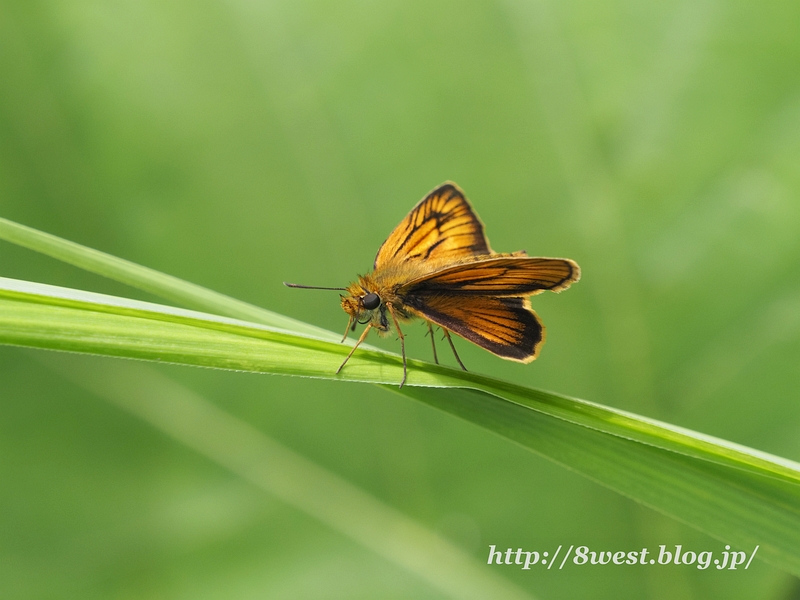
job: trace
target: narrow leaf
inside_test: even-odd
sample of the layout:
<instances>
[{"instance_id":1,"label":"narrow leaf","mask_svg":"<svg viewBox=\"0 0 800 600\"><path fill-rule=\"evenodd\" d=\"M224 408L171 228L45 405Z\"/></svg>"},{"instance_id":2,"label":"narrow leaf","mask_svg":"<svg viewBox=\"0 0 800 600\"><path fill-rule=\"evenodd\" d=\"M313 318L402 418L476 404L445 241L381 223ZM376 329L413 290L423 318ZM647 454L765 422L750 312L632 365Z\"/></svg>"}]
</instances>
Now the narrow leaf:
<instances>
[{"instance_id":1,"label":"narrow leaf","mask_svg":"<svg viewBox=\"0 0 800 600\"><path fill-rule=\"evenodd\" d=\"M143 364L122 361L90 362L63 356L42 360L45 364L76 384L147 422L159 430L260 488L420 578L450 598L479 599L531 600L531 596L450 542L333 473L301 456L238 418L222 410L201 396Z\"/></svg>"},{"instance_id":2,"label":"narrow leaf","mask_svg":"<svg viewBox=\"0 0 800 600\"><path fill-rule=\"evenodd\" d=\"M409 381L403 393L489 429L643 503L746 550L760 544L759 557L800 574L800 468L793 462L619 411L419 361L410 361ZM333 373L347 350L345 346L260 325L152 304L8 280L0 280L0 343L173 362L183 364L351 381L397 384L403 369L398 356L373 350L358 351L340 376Z\"/></svg>"},{"instance_id":3,"label":"narrow leaf","mask_svg":"<svg viewBox=\"0 0 800 600\"><path fill-rule=\"evenodd\" d=\"M83 269L132 286L183 306L294 331L314 336L336 340L337 336L331 332L227 296L206 288L82 245L14 222L0 217L0 239L22 246Z\"/></svg>"}]
</instances>

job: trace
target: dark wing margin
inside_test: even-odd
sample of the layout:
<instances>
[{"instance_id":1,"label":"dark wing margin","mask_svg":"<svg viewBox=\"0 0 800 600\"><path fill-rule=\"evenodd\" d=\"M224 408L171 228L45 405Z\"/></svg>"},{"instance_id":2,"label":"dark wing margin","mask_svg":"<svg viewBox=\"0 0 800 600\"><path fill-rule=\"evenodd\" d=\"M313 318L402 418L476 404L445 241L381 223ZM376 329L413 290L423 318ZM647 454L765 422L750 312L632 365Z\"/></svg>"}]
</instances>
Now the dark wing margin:
<instances>
[{"instance_id":1,"label":"dark wing margin","mask_svg":"<svg viewBox=\"0 0 800 600\"><path fill-rule=\"evenodd\" d=\"M485 236L483 225L460 189L454 183L448 182L433 190L417 204L389 236L380 248L375 258L374 267L376 269L390 262L401 262L409 260L447 259L457 260L474 256L493 254Z\"/></svg>"},{"instance_id":2,"label":"dark wing margin","mask_svg":"<svg viewBox=\"0 0 800 600\"><path fill-rule=\"evenodd\" d=\"M540 258L520 256L502 256L475 260L448 267L416 279L406 284L400 291L401 295L418 296L443 295L504 297L533 295L545 290L557 292L564 290L580 278L580 269L574 261L567 259Z\"/></svg>"},{"instance_id":3,"label":"dark wing margin","mask_svg":"<svg viewBox=\"0 0 800 600\"><path fill-rule=\"evenodd\" d=\"M473 296L465 297L429 296L415 299L408 307L420 316L438 325L451 331L502 358L527 363L532 361L536 358L545 339L545 328L531 307L527 298L497 298Z\"/></svg>"}]
</instances>

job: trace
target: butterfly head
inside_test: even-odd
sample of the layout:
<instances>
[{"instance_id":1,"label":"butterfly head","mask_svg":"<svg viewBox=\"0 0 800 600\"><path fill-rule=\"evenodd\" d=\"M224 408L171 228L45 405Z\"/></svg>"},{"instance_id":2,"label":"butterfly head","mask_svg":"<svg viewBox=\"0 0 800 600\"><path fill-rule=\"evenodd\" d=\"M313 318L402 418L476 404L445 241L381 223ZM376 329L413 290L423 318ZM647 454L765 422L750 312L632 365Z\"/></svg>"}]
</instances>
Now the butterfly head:
<instances>
[{"instance_id":1,"label":"butterfly head","mask_svg":"<svg viewBox=\"0 0 800 600\"><path fill-rule=\"evenodd\" d=\"M358 281L348 286L346 295L341 295L341 305L343 309L350 317L349 329L354 330L357 324L364 324L369 323L380 332L388 331L388 322L386 314L386 299L372 280L367 276L361 276Z\"/></svg>"},{"instance_id":2,"label":"butterfly head","mask_svg":"<svg viewBox=\"0 0 800 600\"><path fill-rule=\"evenodd\" d=\"M354 321L364 322L369 319L374 311L380 308L383 301L378 293L371 290L370 282L362 281L352 284L347 289L348 295L341 295L341 303L343 310L349 314Z\"/></svg>"}]
</instances>

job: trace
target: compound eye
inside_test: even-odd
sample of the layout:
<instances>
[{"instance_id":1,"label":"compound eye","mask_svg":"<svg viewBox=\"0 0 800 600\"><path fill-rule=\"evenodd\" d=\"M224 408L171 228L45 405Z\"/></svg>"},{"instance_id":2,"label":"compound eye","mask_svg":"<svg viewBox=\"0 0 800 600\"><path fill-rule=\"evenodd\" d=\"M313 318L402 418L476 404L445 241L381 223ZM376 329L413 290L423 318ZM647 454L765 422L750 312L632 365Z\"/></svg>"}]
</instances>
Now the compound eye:
<instances>
[{"instance_id":1,"label":"compound eye","mask_svg":"<svg viewBox=\"0 0 800 600\"><path fill-rule=\"evenodd\" d=\"M362 304L365 308L369 310L373 310L379 307L381 302L380 298L377 294L373 293L368 293L362 300Z\"/></svg>"}]
</instances>

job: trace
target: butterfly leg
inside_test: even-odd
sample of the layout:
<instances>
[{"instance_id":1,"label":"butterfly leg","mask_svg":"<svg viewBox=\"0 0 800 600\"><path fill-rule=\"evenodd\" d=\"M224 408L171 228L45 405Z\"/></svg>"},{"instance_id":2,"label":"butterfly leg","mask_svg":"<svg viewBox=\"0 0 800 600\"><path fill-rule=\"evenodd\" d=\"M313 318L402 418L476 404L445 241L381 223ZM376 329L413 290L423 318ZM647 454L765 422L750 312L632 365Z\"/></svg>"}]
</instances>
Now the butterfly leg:
<instances>
[{"instance_id":1,"label":"butterfly leg","mask_svg":"<svg viewBox=\"0 0 800 600\"><path fill-rule=\"evenodd\" d=\"M453 343L450 335L448 329L442 328L445 336L448 341L450 346L457 361L463 370L467 372L467 370L460 358Z\"/></svg>"},{"instance_id":2,"label":"butterfly leg","mask_svg":"<svg viewBox=\"0 0 800 600\"><path fill-rule=\"evenodd\" d=\"M433 354L434 360L437 365L439 364L436 350L435 343L434 334L432 326L430 322L426 321L428 329L432 344Z\"/></svg>"},{"instance_id":3,"label":"butterfly leg","mask_svg":"<svg viewBox=\"0 0 800 600\"><path fill-rule=\"evenodd\" d=\"M350 317L348 324L345 331L344 336L341 342L339 343L343 343L347 338L350 330L351 330L351 326L355 326L355 321L354 317Z\"/></svg>"},{"instance_id":4,"label":"butterfly leg","mask_svg":"<svg viewBox=\"0 0 800 600\"><path fill-rule=\"evenodd\" d=\"M364 330L358 340L336 372L336 374L340 373L340 372L351 357L358 346L363 342L372 326L370 322Z\"/></svg>"},{"instance_id":5,"label":"butterfly leg","mask_svg":"<svg viewBox=\"0 0 800 600\"><path fill-rule=\"evenodd\" d=\"M398 321L391 303L387 303L386 305L391 315L401 343L401 351L403 363L403 369L404 371L402 380L399 387L402 388L406 380L407 376L407 371L406 356L404 344L404 336L399 326Z\"/></svg>"}]
</instances>

